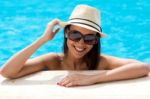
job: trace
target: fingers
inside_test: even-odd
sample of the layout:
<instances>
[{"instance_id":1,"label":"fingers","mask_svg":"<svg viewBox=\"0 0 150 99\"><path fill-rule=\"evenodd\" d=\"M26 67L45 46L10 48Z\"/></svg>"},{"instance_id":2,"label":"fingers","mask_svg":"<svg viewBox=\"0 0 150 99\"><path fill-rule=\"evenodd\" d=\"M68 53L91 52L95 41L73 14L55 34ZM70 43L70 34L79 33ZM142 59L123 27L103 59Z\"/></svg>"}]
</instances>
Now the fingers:
<instances>
[{"instance_id":1,"label":"fingers","mask_svg":"<svg viewBox=\"0 0 150 99\"><path fill-rule=\"evenodd\" d=\"M58 83L58 85L65 86L69 83L70 83L70 81L66 79L67 80L64 80Z\"/></svg>"},{"instance_id":2,"label":"fingers","mask_svg":"<svg viewBox=\"0 0 150 99\"><path fill-rule=\"evenodd\" d=\"M60 20L59 19L55 19L51 21L47 24L53 26L54 26L60 23Z\"/></svg>"},{"instance_id":3,"label":"fingers","mask_svg":"<svg viewBox=\"0 0 150 99\"><path fill-rule=\"evenodd\" d=\"M77 81L72 77L68 76L66 77L59 82L57 84L61 86L67 87L76 86L79 84L77 82L79 81Z\"/></svg>"},{"instance_id":4,"label":"fingers","mask_svg":"<svg viewBox=\"0 0 150 99\"><path fill-rule=\"evenodd\" d=\"M69 87L74 86L72 82L68 83L64 86Z\"/></svg>"},{"instance_id":5,"label":"fingers","mask_svg":"<svg viewBox=\"0 0 150 99\"><path fill-rule=\"evenodd\" d=\"M92 75L78 74L70 74L68 75L63 79L59 82L58 81L58 85L66 87L81 86L85 85L89 85L93 84L97 82L97 75L95 76L96 75Z\"/></svg>"},{"instance_id":6,"label":"fingers","mask_svg":"<svg viewBox=\"0 0 150 99\"><path fill-rule=\"evenodd\" d=\"M74 83L69 81L65 81L61 83L57 83L58 85L66 87L71 87L76 85L72 84Z\"/></svg>"},{"instance_id":7,"label":"fingers","mask_svg":"<svg viewBox=\"0 0 150 99\"><path fill-rule=\"evenodd\" d=\"M58 83L59 85L64 86L70 82L70 79L67 77L66 77L59 82Z\"/></svg>"},{"instance_id":8,"label":"fingers","mask_svg":"<svg viewBox=\"0 0 150 99\"><path fill-rule=\"evenodd\" d=\"M52 33L55 34L61 29L59 27L55 28L54 27L58 25L60 22L60 20L59 19L55 19L51 21L48 23L48 27L50 31L51 30Z\"/></svg>"}]
</instances>

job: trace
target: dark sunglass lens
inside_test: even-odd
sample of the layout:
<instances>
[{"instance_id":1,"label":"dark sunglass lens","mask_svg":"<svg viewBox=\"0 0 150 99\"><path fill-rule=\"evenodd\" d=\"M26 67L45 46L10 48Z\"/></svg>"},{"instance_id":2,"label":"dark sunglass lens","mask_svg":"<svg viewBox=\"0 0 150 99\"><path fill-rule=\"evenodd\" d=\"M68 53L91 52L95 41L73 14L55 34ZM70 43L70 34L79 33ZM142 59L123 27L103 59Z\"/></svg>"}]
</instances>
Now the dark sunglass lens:
<instances>
[{"instance_id":1,"label":"dark sunglass lens","mask_svg":"<svg viewBox=\"0 0 150 99\"><path fill-rule=\"evenodd\" d=\"M69 39L73 40L74 41L79 41L80 40L82 36L81 35L78 31L73 31L69 33Z\"/></svg>"},{"instance_id":2,"label":"dark sunglass lens","mask_svg":"<svg viewBox=\"0 0 150 99\"><path fill-rule=\"evenodd\" d=\"M94 35L86 35L84 39L85 43L92 45L92 44L96 44L97 42L97 37Z\"/></svg>"}]
</instances>

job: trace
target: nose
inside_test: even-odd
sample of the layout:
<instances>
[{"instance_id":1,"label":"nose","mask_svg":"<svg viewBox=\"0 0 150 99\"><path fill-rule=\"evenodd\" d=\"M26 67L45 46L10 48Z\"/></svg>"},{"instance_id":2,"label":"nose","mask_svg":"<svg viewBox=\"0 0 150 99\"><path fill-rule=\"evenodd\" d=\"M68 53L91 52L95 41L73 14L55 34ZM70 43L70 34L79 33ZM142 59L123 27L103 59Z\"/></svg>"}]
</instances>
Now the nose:
<instances>
[{"instance_id":1,"label":"nose","mask_svg":"<svg viewBox=\"0 0 150 99\"><path fill-rule=\"evenodd\" d=\"M77 42L81 45L85 44L83 38L82 38Z\"/></svg>"}]
</instances>

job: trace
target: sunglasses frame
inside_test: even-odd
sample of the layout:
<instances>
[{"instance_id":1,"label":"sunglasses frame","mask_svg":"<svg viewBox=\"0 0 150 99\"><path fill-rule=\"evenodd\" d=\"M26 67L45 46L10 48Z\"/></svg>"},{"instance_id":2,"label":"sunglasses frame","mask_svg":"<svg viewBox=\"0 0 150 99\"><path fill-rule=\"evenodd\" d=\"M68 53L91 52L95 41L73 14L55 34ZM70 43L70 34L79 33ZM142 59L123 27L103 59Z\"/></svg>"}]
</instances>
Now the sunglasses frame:
<instances>
[{"instance_id":1,"label":"sunglasses frame","mask_svg":"<svg viewBox=\"0 0 150 99\"><path fill-rule=\"evenodd\" d=\"M68 39L71 40L75 42L79 42L82 38L84 42L84 43L90 45L92 45L97 44L98 40L99 37L100 39L100 36L98 32L95 36L95 43L88 43L85 39L86 36L91 34L83 35L80 31L74 30L70 30L72 31L67 32L65 35L66 38L70 38ZM81 36L81 38L77 40L71 39L69 35L69 34L73 32L76 32L80 34Z\"/></svg>"}]
</instances>

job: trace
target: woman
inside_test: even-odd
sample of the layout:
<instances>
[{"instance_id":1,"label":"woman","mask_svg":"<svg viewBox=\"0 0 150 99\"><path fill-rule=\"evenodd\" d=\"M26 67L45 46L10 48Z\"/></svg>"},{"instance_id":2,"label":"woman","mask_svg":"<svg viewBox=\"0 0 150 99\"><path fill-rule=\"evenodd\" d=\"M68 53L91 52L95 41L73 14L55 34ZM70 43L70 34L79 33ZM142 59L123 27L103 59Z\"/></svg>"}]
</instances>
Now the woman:
<instances>
[{"instance_id":1,"label":"woman","mask_svg":"<svg viewBox=\"0 0 150 99\"><path fill-rule=\"evenodd\" d=\"M53 70L91 70L93 71L85 72L77 71L69 74L63 79L59 82L56 84L67 87L81 85L87 85L104 82L119 80L135 78L141 77L149 74L149 68L146 64L136 60L130 59L125 59L111 56L103 54L100 54L100 38L106 35L102 33L102 30L100 26L101 26L99 21L100 19L98 10L92 7L85 5L78 5L74 10L71 15L68 22L62 22L56 19L51 21L48 25L43 35L30 45L14 55L5 63L2 70L1 69L1 73L4 77L11 78L16 78L20 77L36 72L46 69ZM42 45L52 39L59 30L59 28L53 29L57 25L64 27L64 39L65 37L64 46L64 54L49 53L32 59L28 58ZM96 72L92 70L97 70Z\"/></svg>"}]
</instances>

